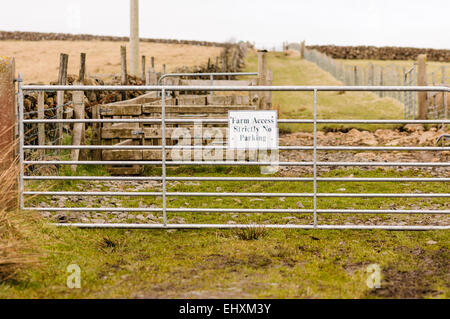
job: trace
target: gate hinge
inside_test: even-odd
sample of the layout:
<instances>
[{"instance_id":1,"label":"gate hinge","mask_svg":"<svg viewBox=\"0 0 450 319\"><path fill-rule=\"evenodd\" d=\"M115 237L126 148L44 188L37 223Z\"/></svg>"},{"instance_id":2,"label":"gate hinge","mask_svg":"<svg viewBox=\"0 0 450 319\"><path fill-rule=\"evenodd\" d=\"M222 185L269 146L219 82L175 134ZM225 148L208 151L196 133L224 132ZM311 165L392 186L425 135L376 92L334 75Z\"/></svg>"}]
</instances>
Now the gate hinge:
<instances>
[{"instance_id":1,"label":"gate hinge","mask_svg":"<svg viewBox=\"0 0 450 319\"><path fill-rule=\"evenodd\" d=\"M445 146L445 143L447 138L450 139L450 134L443 134L439 136L435 143L437 146L442 139L442 146Z\"/></svg>"}]
</instances>

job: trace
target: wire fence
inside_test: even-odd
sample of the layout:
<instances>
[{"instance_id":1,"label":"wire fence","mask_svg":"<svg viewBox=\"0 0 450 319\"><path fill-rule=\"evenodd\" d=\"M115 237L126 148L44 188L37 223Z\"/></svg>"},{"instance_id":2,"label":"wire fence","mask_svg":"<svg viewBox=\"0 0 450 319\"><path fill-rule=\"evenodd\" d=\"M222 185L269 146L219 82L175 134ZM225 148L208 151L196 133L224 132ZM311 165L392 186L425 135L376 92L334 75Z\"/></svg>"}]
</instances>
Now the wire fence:
<instances>
[{"instance_id":1,"label":"wire fence","mask_svg":"<svg viewBox=\"0 0 450 319\"><path fill-rule=\"evenodd\" d=\"M26 123L24 126L24 145L40 145L39 136L40 130L44 131L40 133L45 137L44 144L47 145L59 145L64 136L60 134L60 131L57 123L45 123L39 128L39 124L31 123ZM64 104L49 108L44 108L42 118L50 120L58 118L58 113L62 108L62 117L68 117L65 115L71 112L71 110L64 110L64 108L72 104L72 100ZM43 157L40 155L55 155L55 151L50 151L39 152L31 150L27 150L24 154L26 158L32 158ZM24 112L24 119L37 119L40 111L34 111Z\"/></svg>"},{"instance_id":2,"label":"wire fence","mask_svg":"<svg viewBox=\"0 0 450 319\"><path fill-rule=\"evenodd\" d=\"M324 70L328 72L345 85L354 86L413 86L418 85L417 76L416 63L409 69L394 64L383 66L370 63L366 66L350 65L334 59L316 50L304 49L304 58L309 61L314 63ZM377 93L379 97L390 97L395 99L404 104L404 115L405 119L416 119L416 108L417 92L406 91L390 92L379 91L373 93ZM428 118L433 119L446 118L447 108L442 92L431 92L428 97L429 103L428 112ZM450 82L448 66L443 65L434 71L427 74L427 82L434 86L447 86Z\"/></svg>"}]
</instances>

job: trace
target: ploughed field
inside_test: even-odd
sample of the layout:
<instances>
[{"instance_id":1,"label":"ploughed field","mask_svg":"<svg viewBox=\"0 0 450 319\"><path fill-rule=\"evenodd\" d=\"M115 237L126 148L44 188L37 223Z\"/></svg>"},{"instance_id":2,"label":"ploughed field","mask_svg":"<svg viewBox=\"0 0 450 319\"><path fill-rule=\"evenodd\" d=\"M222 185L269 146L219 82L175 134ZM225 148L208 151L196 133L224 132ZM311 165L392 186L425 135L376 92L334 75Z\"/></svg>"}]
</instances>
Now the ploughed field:
<instances>
[{"instance_id":1,"label":"ploughed field","mask_svg":"<svg viewBox=\"0 0 450 319\"><path fill-rule=\"evenodd\" d=\"M120 46L126 45L129 51L129 46L127 42L89 41L17 41L5 40L0 42L0 49L1 55L15 57L16 71L22 73L25 83L42 83L46 84L57 80L59 65L59 53L69 53L68 74L79 74L80 53L86 53L86 74L106 79L110 78L114 75L120 74ZM155 56L155 68L157 72L162 72L163 64L167 66L167 72L171 72L179 67L185 66L190 67L205 64L210 57L213 62L223 48L178 44L148 43L140 43L140 54L147 57L146 67L151 67L150 57Z\"/></svg>"}]
</instances>

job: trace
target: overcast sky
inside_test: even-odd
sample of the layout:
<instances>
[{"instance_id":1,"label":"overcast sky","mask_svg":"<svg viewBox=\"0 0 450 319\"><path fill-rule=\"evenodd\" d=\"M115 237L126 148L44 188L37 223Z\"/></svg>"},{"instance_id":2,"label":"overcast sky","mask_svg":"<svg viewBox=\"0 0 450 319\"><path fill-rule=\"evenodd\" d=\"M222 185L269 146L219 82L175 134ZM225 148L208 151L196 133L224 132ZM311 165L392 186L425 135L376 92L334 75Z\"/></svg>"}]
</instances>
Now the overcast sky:
<instances>
[{"instance_id":1,"label":"overcast sky","mask_svg":"<svg viewBox=\"0 0 450 319\"><path fill-rule=\"evenodd\" d=\"M260 47L270 48L275 45L280 46L283 41L298 42L305 39L308 44L318 44L396 46L428 47L450 49L450 0L297 0L166 0L160 1L140 0L141 37L166 38L194 40L223 41L232 38L254 42ZM129 0L17 0L4 2L0 11L0 30L7 30L98 34L103 35L129 35Z\"/></svg>"}]
</instances>

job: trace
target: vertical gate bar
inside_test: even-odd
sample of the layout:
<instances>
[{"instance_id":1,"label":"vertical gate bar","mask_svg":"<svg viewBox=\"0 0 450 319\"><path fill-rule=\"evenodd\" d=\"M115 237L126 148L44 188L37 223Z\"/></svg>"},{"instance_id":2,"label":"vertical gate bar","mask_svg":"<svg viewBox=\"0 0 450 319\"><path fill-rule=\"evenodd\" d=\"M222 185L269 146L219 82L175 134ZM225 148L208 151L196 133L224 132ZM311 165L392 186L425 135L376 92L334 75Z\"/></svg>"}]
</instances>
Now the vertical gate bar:
<instances>
[{"instance_id":1,"label":"vertical gate bar","mask_svg":"<svg viewBox=\"0 0 450 319\"><path fill-rule=\"evenodd\" d=\"M165 227L167 226L167 222L166 201L166 150L165 123L165 93L166 95L165 89L162 89L161 94L162 98L161 103L161 130L162 152L162 188L163 210L163 222Z\"/></svg>"},{"instance_id":2,"label":"vertical gate bar","mask_svg":"<svg viewBox=\"0 0 450 319\"><path fill-rule=\"evenodd\" d=\"M317 227L317 89L314 89L314 108L313 112L314 122L313 126L314 134L313 160L313 190L314 196L313 201L314 227Z\"/></svg>"},{"instance_id":3,"label":"vertical gate bar","mask_svg":"<svg viewBox=\"0 0 450 319\"><path fill-rule=\"evenodd\" d=\"M212 87L214 84L214 75L212 74L210 74L210 83ZM213 95L213 91L210 91L210 95Z\"/></svg>"},{"instance_id":4,"label":"vertical gate bar","mask_svg":"<svg viewBox=\"0 0 450 319\"><path fill-rule=\"evenodd\" d=\"M448 108L447 97L448 99L447 91L446 91L444 92L443 93L443 99L444 115L444 119L447 120L448 118ZM443 132L444 134L446 129L446 125L444 122L443 127Z\"/></svg>"},{"instance_id":5,"label":"vertical gate bar","mask_svg":"<svg viewBox=\"0 0 450 319\"><path fill-rule=\"evenodd\" d=\"M23 85L23 81L22 74L19 74L18 81L18 95L19 121L18 125L19 135L19 205L20 209L24 209L24 178L23 180L24 172L24 121L23 123L24 117L24 96L22 87Z\"/></svg>"},{"instance_id":6,"label":"vertical gate bar","mask_svg":"<svg viewBox=\"0 0 450 319\"><path fill-rule=\"evenodd\" d=\"M404 91L403 93L404 107L404 119L407 119L407 92ZM406 86L407 84L407 75L404 71L403 74L404 74L403 85Z\"/></svg>"},{"instance_id":7,"label":"vertical gate bar","mask_svg":"<svg viewBox=\"0 0 450 319\"><path fill-rule=\"evenodd\" d=\"M415 103L417 92L411 92L412 97L412 101L413 111L412 109L413 115L413 120L415 120L416 116L416 110ZM411 83L412 86L416 85L417 81L416 80L416 66L414 63L413 67Z\"/></svg>"}]
</instances>

